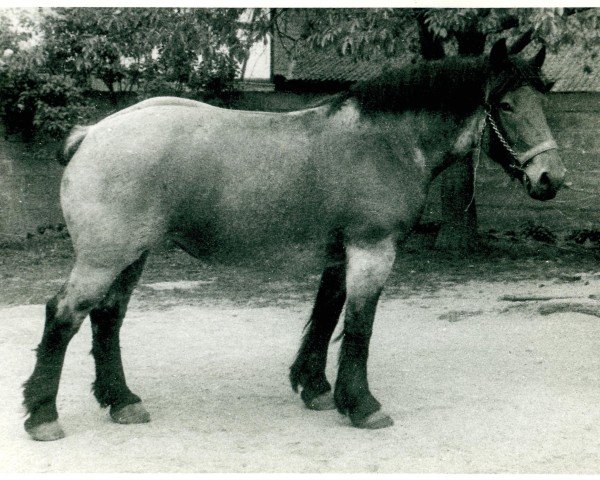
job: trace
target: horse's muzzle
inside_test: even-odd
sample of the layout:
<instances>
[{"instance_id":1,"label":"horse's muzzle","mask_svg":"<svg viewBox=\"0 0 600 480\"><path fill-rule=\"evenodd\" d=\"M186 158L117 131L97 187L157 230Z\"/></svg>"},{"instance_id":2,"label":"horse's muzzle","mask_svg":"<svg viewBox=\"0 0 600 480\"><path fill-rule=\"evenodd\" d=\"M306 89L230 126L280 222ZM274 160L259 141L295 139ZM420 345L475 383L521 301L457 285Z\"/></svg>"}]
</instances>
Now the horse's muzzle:
<instances>
[{"instance_id":1,"label":"horse's muzzle","mask_svg":"<svg viewBox=\"0 0 600 480\"><path fill-rule=\"evenodd\" d=\"M536 180L532 180L528 174L524 172L523 179L523 183L529 196L534 199L544 201L553 199L556 195L558 191L563 185L566 171L562 171L558 174L552 175L547 171L543 171Z\"/></svg>"}]
</instances>

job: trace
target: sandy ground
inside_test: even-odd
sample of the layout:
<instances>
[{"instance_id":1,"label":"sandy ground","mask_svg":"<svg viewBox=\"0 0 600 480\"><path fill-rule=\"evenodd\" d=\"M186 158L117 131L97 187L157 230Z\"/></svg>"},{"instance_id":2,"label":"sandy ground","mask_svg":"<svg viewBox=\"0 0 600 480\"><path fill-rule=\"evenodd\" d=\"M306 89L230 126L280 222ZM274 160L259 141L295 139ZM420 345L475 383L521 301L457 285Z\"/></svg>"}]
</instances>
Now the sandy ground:
<instances>
[{"instance_id":1,"label":"sandy ground","mask_svg":"<svg viewBox=\"0 0 600 480\"><path fill-rule=\"evenodd\" d=\"M0 387L4 397L0 407L0 471L19 472L436 472L600 473L600 338L598 317L576 313L539 314L538 308L549 301L509 302L499 299L503 295L576 295L585 303L598 302L587 297L599 293L600 277L592 275L574 284L555 280L542 285L531 281L510 283L472 282L400 298L383 296L377 315L370 360L371 389L396 421L392 428L367 432L352 428L348 420L334 411L316 412L306 410L286 380L311 303L303 301L282 307L242 307L222 302L213 306L152 304L134 297L121 335L129 386L142 397L153 418L150 424L131 426L114 425L92 397L93 363L89 353L91 336L87 322L70 345L57 404L68 437L53 443L32 442L22 428L21 385L33 369L33 348L41 338L43 305L0 307ZM329 377L334 378L338 343L330 350ZM189 283L179 288L202 288ZM164 283L156 288L164 290L170 287Z\"/></svg>"}]
</instances>

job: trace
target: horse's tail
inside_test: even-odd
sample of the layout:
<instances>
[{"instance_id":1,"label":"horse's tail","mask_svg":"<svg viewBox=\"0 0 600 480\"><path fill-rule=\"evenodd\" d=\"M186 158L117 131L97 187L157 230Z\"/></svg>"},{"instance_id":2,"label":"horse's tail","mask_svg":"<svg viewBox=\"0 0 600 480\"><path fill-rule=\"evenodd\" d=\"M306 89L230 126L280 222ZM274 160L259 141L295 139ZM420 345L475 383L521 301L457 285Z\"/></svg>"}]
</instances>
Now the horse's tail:
<instances>
[{"instance_id":1,"label":"horse's tail","mask_svg":"<svg viewBox=\"0 0 600 480\"><path fill-rule=\"evenodd\" d=\"M68 163L75 153L86 136L90 128L89 126L75 126L72 130L65 143L63 148L57 152L57 161L62 165L67 165Z\"/></svg>"}]
</instances>

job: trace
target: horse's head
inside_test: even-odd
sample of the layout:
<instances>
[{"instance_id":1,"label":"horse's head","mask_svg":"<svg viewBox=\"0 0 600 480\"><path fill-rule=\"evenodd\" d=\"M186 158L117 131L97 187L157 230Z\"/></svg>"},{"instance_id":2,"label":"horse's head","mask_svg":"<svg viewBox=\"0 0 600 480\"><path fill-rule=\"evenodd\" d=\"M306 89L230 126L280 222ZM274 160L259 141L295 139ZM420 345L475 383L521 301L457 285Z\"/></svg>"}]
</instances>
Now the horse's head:
<instances>
[{"instance_id":1,"label":"horse's head","mask_svg":"<svg viewBox=\"0 0 600 480\"><path fill-rule=\"evenodd\" d=\"M550 89L551 85L544 81L541 74L541 68L545 58L544 48L531 60L527 61L510 56L504 40L499 40L493 47L490 54L490 78L488 86L486 123L489 141L486 149L489 156L503 167L510 175L519 179L523 183L530 197L541 200L548 200L554 198L558 189L563 185L566 170L558 154L557 147L549 128L542 107L542 94Z\"/></svg>"}]
</instances>

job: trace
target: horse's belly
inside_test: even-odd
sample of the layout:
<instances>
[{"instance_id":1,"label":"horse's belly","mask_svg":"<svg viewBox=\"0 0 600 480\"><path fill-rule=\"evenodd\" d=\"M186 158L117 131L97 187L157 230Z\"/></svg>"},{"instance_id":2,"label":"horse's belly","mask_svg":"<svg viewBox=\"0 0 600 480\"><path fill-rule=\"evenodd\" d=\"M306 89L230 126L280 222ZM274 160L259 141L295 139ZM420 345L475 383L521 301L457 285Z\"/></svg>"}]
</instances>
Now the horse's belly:
<instances>
[{"instance_id":1,"label":"horse's belly","mask_svg":"<svg viewBox=\"0 0 600 480\"><path fill-rule=\"evenodd\" d=\"M286 199L276 198L274 192L255 191L251 194L245 192L234 199L226 197L202 210L196 209L179 213L171 231L172 238L188 251L196 256L221 251L234 251L250 254L258 250L273 248L283 248L288 245L301 242L319 241L328 229L327 217L319 214L319 198L293 192Z\"/></svg>"},{"instance_id":2,"label":"horse's belly","mask_svg":"<svg viewBox=\"0 0 600 480\"><path fill-rule=\"evenodd\" d=\"M280 149L265 145L261 148L221 151L218 159L213 154L203 160L204 165L214 165L214 169L204 167L205 172L210 171L209 175L199 175L189 181L185 198L179 202L174 212L173 233L180 238L185 237L185 244L199 252L209 252L217 250L230 250L249 251L319 238L327 228L328 218L323 213L323 192L318 187L305 151L300 148L293 149L289 144L285 155L281 155Z\"/></svg>"}]
</instances>

